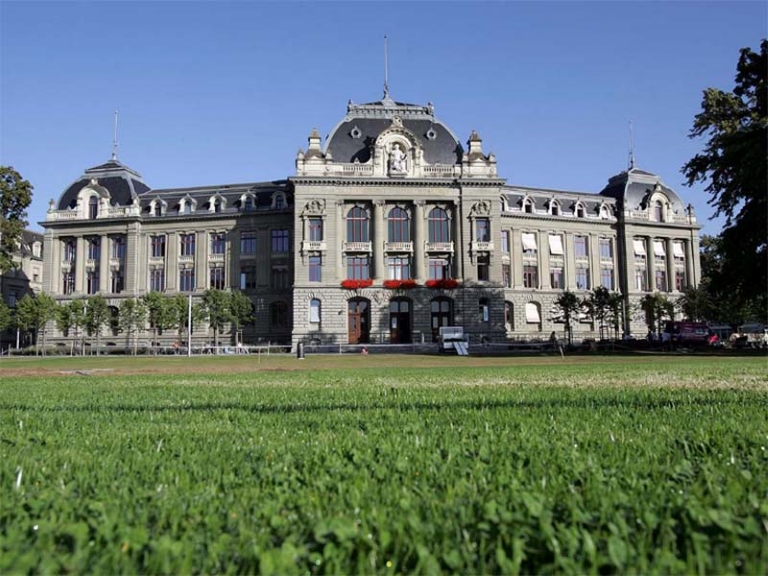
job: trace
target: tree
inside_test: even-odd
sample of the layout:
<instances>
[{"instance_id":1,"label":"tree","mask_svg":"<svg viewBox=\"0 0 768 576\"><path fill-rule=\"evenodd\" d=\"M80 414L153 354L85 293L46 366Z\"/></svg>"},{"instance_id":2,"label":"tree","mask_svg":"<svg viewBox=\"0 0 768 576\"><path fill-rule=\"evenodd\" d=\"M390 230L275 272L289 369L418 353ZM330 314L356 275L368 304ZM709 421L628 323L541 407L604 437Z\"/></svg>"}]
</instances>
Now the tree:
<instances>
[{"instance_id":1,"label":"tree","mask_svg":"<svg viewBox=\"0 0 768 576\"><path fill-rule=\"evenodd\" d=\"M67 333L74 328L74 334L71 339L70 355L74 355L74 347L75 343L79 338L81 329L85 326L85 302L81 300L73 300L66 303L59 305L57 309L57 326L63 333ZM81 354L83 353L82 346L83 342L81 339Z\"/></svg>"},{"instance_id":2,"label":"tree","mask_svg":"<svg viewBox=\"0 0 768 576\"><path fill-rule=\"evenodd\" d=\"M0 166L0 275L16 266L12 256L16 251L22 233L27 224L26 217L26 209L31 204L33 186L11 167L7 166Z\"/></svg>"},{"instance_id":3,"label":"tree","mask_svg":"<svg viewBox=\"0 0 768 576\"><path fill-rule=\"evenodd\" d=\"M144 325L147 315L147 309L143 300L139 300L131 298L127 298L120 303L119 310L119 323L120 329L126 332L128 343L133 342L132 349L133 355L136 355L138 343L136 336L138 329Z\"/></svg>"},{"instance_id":4,"label":"tree","mask_svg":"<svg viewBox=\"0 0 768 576\"><path fill-rule=\"evenodd\" d=\"M100 343L101 331L104 325L109 321L111 316L107 301L102 295L99 294L88 297L85 318L85 325L89 333L96 336L96 341L97 355L100 348Z\"/></svg>"},{"instance_id":5,"label":"tree","mask_svg":"<svg viewBox=\"0 0 768 576\"><path fill-rule=\"evenodd\" d=\"M660 337L662 330L662 321L667 318L672 319L674 315L674 304L663 294L659 292L647 294L641 299L639 305L645 316L645 320L650 332L656 332Z\"/></svg>"},{"instance_id":6,"label":"tree","mask_svg":"<svg viewBox=\"0 0 768 576\"><path fill-rule=\"evenodd\" d=\"M0 299L0 333L4 331L12 325L12 317L10 309L3 301L4 300Z\"/></svg>"},{"instance_id":7,"label":"tree","mask_svg":"<svg viewBox=\"0 0 768 576\"><path fill-rule=\"evenodd\" d=\"M713 272L711 279L717 290L727 292L737 307L743 309L758 302L763 319L767 315L764 306L768 274L768 235L766 231L766 215L768 211L768 39L761 42L759 54L743 47L738 63L734 89L730 93L710 87L704 91L701 112L696 115L689 138L709 138L703 151L692 158L682 169L689 187L696 182L707 182L706 190L710 195L709 203L715 208L714 217L725 215L725 226L719 236L722 261L720 269Z\"/></svg>"},{"instance_id":8,"label":"tree","mask_svg":"<svg viewBox=\"0 0 768 576\"><path fill-rule=\"evenodd\" d=\"M611 319L612 311L611 303L612 297L612 293L606 288L601 285L592 290L588 297L584 300L583 305L586 309L593 320L599 322L599 332L602 339L606 322Z\"/></svg>"},{"instance_id":9,"label":"tree","mask_svg":"<svg viewBox=\"0 0 768 576\"><path fill-rule=\"evenodd\" d=\"M558 296L554 303L555 305L563 314L564 321L569 345L572 344L572 328L571 323L572 319L580 310L583 304L573 292L566 290Z\"/></svg>"},{"instance_id":10,"label":"tree","mask_svg":"<svg viewBox=\"0 0 768 576\"><path fill-rule=\"evenodd\" d=\"M189 325L189 295L177 294L169 299L168 304L169 324L168 328L177 328L177 341L182 341L186 329L187 340L190 339L191 333L194 329L194 324L200 320L204 319L205 315L200 304L193 304L192 309L192 326Z\"/></svg>"},{"instance_id":11,"label":"tree","mask_svg":"<svg viewBox=\"0 0 768 576\"><path fill-rule=\"evenodd\" d=\"M218 335L224 325L232 321L232 315L230 309L230 297L228 293L224 291L215 289L208 289L204 294L202 300L202 310L203 314L214 334L214 346L218 349Z\"/></svg>"},{"instance_id":12,"label":"tree","mask_svg":"<svg viewBox=\"0 0 768 576\"><path fill-rule=\"evenodd\" d=\"M56 312L56 304L53 298L46 293L40 293L34 296L27 294L16 303L14 318L15 324L19 329L26 332L34 330L35 336L36 354L40 349L40 344L38 339L38 335L42 330L43 340L43 356L45 352L46 334L45 327L48 321L54 319Z\"/></svg>"},{"instance_id":13,"label":"tree","mask_svg":"<svg viewBox=\"0 0 768 576\"><path fill-rule=\"evenodd\" d=\"M684 318L696 321L703 321L711 317L711 299L705 284L703 284L698 287L690 286L686 288L681 297L678 299L676 304Z\"/></svg>"},{"instance_id":14,"label":"tree","mask_svg":"<svg viewBox=\"0 0 768 576\"><path fill-rule=\"evenodd\" d=\"M148 293L142 297L147 313L147 319L153 332L152 349L154 350L158 334L162 333L162 330L171 328L173 325L172 320L171 299L160 292L153 292Z\"/></svg>"},{"instance_id":15,"label":"tree","mask_svg":"<svg viewBox=\"0 0 768 576\"><path fill-rule=\"evenodd\" d=\"M229 308L231 313L231 320L235 329L236 333L239 333L243 325L252 323L254 319L253 305L249 297L240 291L233 291L230 296Z\"/></svg>"}]
</instances>

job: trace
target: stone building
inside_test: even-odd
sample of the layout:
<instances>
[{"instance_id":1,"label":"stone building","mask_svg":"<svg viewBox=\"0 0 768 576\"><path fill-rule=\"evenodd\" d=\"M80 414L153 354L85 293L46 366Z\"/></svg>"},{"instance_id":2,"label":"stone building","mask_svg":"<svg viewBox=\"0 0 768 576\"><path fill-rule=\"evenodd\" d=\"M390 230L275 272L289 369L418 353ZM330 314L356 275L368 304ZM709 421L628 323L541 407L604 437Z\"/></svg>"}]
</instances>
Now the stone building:
<instances>
[{"instance_id":1,"label":"stone building","mask_svg":"<svg viewBox=\"0 0 768 576\"><path fill-rule=\"evenodd\" d=\"M15 267L4 274L0 274L0 298L11 309L15 308L17 302L27 294L33 295L41 291L43 287L43 235L29 230L24 230L13 256ZM14 329L8 329L0 333L0 351L26 343L18 339L23 337Z\"/></svg>"},{"instance_id":2,"label":"stone building","mask_svg":"<svg viewBox=\"0 0 768 576\"><path fill-rule=\"evenodd\" d=\"M124 297L139 297L150 291L199 296L208 288L243 290L252 300L257 321L244 332L245 343L264 341L319 344L406 343L435 340L439 326L461 325L473 342L498 342L513 338L542 338L564 327L553 301L567 288L582 297L599 285L624 295L623 325L627 331L646 333L645 321L634 312L638 300L649 291L665 291L672 297L699 280L698 224L692 210L657 176L633 167L609 179L601 192L581 192L541 189L508 184L498 173L495 155L484 152L480 136L473 131L464 147L451 129L436 117L431 103L425 106L395 102L386 93L381 101L348 105L346 114L324 141L316 129L310 133L307 149L297 152L295 174L277 181L152 190L137 173L115 159L87 170L51 205L45 222L45 289L61 301L101 292L115 309ZM596 328L584 316L575 328L577 335L592 336ZM204 327L195 327L195 340L210 338Z\"/></svg>"}]
</instances>

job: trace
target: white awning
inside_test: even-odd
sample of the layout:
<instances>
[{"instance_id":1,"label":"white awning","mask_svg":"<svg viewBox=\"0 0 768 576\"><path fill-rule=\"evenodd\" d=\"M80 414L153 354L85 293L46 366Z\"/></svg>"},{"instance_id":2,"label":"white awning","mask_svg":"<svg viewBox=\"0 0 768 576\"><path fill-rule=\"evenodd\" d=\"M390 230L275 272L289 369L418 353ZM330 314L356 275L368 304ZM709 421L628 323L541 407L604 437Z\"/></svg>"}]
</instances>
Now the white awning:
<instances>
[{"instance_id":1,"label":"white awning","mask_svg":"<svg viewBox=\"0 0 768 576\"><path fill-rule=\"evenodd\" d=\"M552 255L563 255L562 237L559 235L549 235L549 239L550 253Z\"/></svg>"},{"instance_id":2,"label":"white awning","mask_svg":"<svg viewBox=\"0 0 768 576\"><path fill-rule=\"evenodd\" d=\"M532 233L522 233L522 241L524 250L530 250L535 251L537 250L536 235Z\"/></svg>"},{"instance_id":3,"label":"white awning","mask_svg":"<svg viewBox=\"0 0 768 576\"><path fill-rule=\"evenodd\" d=\"M658 240L654 240L653 244L654 246L654 255L658 257L666 257L666 251L664 245L664 241Z\"/></svg>"},{"instance_id":4,"label":"white awning","mask_svg":"<svg viewBox=\"0 0 768 576\"><path fill-rule=\"evenodd\" d=\"M684 245L680 242L674 242L673 247L673 252L675 257L684 259L685 257L683 246Z\"/></svg>"},{"instance_id":5,"label":"white awning","mask_svg":"<svg viewBox=\"0 0 768 576\"><path fill-rule=\"evenodd\" d=\"M526 304L525 310L526 314L526 323L539 323L540 319L539 308L535 303L530 302Z\"/></svg>"},{"instance_id":6,"label":"white awning","mask_svg":"<svg viewBox=\"0 0 768 576\"><path fill-rule=\"evenodd\" d=\"M634 251L636 256L646 256L645 243L643 240L638 239L634 239L633 242Z\"/></svg>"}]
</instances>

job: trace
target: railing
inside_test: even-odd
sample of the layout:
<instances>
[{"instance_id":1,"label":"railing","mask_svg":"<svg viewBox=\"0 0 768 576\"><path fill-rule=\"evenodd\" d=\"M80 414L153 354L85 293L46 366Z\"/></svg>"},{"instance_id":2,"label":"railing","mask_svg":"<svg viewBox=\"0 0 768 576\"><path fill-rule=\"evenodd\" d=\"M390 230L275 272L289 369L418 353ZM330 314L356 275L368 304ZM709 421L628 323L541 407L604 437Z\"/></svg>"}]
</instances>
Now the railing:
<instances>
[{"instance_id":1,"label":"railing","mask_svg":"<svg viewBox=\"0 0 768 576\"><path fill-rule=\"evenodd\" d=\"M302 252L317 251L323 251L327 250L327 246L325 241L302 241Z\"/></svg>"},{"instance_id":2,"label":"railing","mask_svg":"<svg viewBox=\"0 0 768 576\"><path fill-rule=\"evenodd\" d=\"M224 254L216 253L214 254L209 254L209 261L212 262L224 262L225 256Z\"/></svg>"},{"instance_id":3,"label":"railing","mask_svg":"<svg viewBox=\"0 0 768 576\"><path fill-rule=\"evenodd\" d=\"M178 259L179 263L194 263L194 256L188 255L183 255L178 257L180 258Z\"/></svg>"},{"instance_id":4,"label":"railing","mask_svg":"<svg viewBox=\"0 0 768 576\"><path fill-rule=\"evenodd\" d=\"M373 175L373 165L359 164L346 164L342 166L342 175L352 175L356 176L361 175Z\"/></svg>"},{"instance_id":5,"label":"railing","mask_svg":"<svg viewBox=\"0 0 768 576\"><path fill-rule=\"evenodd\" d=\"M478 252L483 251L485 252L494 250L494 246L493 242L483 241L472 242L471 248L473 252Z\"/></svg>"},{"instance_id":6,"label":"railing","mask_svg":"<svg viewBox=\"0 0 768 576\"><path fill-rule=\"evenodd\" d=\"M450 165L429 165L425 166L422 166L424 176L431 177L452 177L457 174L457 167Z\"/></svg>"},{"instance_id":7,"label":"railing","mask_svg":"<svg viewBox=\"0 0 768 576\"><path fill-rule=\"evenodd\" d=\"M343 250L347 252L372 252L371 242L343 242Z\"/></svg>"},{"instance_id":8,"label":"railing","mask_svg":"<svg viewBox=\"0 0 768 576\"><path fill-rule=\"evenodd\" d=\"M385 250L391 252L413 252L413 242L385 242Z\"/></svg>"},{"instance_id":9,"label":"railing","mask_svg":"<svg viewBox=\"0 0 768 576\"><path fill-rule=\"evenodd\" d=\"M79 215L77 211L67 210L63 210L61 211L56 211L48 212L46 220L50 221L61 220L77 220Z\"/></svg>"},{"instance_id":10,"label":"railing","mask_svg":"<svg viewBox=\"0 0 768 576\"><path fill-rule=\"evenodd\" d=\"M426 242L426 252L448 252L453 253L454 251L453 242Z\"/></svg>"}]
</instances>

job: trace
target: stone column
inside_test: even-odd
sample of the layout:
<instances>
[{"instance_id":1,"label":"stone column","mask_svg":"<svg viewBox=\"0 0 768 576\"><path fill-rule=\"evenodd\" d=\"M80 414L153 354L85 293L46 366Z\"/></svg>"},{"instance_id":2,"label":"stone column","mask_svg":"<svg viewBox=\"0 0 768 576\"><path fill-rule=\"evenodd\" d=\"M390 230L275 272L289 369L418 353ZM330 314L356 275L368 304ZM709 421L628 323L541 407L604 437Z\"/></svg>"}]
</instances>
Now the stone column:
<instances>
[{"instance_id":1,"label":"stone column","mask_svg":"<svg viewBox=\"0 0 768 576\"><path fill-rule=\"evenodd\" d=\"M240 253L240 231L232 231L228 236L228 242L226 243L225 266L228 276L225 280L227 285L234 289L239 289L240 285L239 271Z\"/></svg>"},{"instance_id":2,"label":"stone column","mask_svg":"<svg viewBox=\"0 0 768 576\"><path fill-rule=\"evenodd\" d=\"M511 230L510 261L511 259L512 288L521 288L523 285L523 260L522 256L523 252L522 241L522 234L520 230L516 228Z\"/></svg>"},{"instance_id":3,"label":"stone column","mask_svg":"<svg viewBox=\"0 0 768 576\"><path fill-rule=\"evenodd\" d=\"M166 291L178 291L179 272L178 263L180 240L178 233L174 232L169 232L166 237L166 247L164 264L165 270L165 283Z\"/></svg>"},{"instance_id":4,"label":"stone column","mask_svg":"<svg viewBox=\"0 0 768 576\"><path fill-rule=\"evenodd\" d=\"M449 216L449 228L454 249L454 260L456 267L457 280L463 281L466 277L465 264L465 241L461 219L461 206L458 201L454 201L453 206L450 211Z\"/></svg>"},{"instance_id":5,"label":"stone column","mask_svg":"<svg viewBox=\"0 0 768 576\"><path fill-rule=\"evenodd\" d=\"M655 260L654 237L646 237L646 252L648 283L648 290L652 292L656 291L655 278Z\"/></svg>"},{"instance_id":6,"label":"stone column","mask_svg":"<svg viewBox=\"0 0 768 576\"><path fill-rule=\"evenodd\" d=\"M371 237L373 253L374 279L378 284L387 277L385 257L384 254L384 243L386 240L386 230L384 220L384 210L385 202L381 200L376 200L373 204L373 228Z\"/></svg>"},{"instance_id":7,"label":"stone column","mask_svg":"<svg viewBox=\"0 0 768 576\"><path fill-rule=\"evenodd\" d=\"M146 256L147 252L142 247L142 240L146 243L146 236L143 237L139 234L141 229L139 223L133 223L128 226L126 245L125 274L125 284L126 292L137 297L146 291L147 285L146 281L142 282L143 275L141 268L142 266L146 267L147 258Z\"/></svg>"},{"instance_id":8,"label":"stone column","mask_svg":"<svg viewBox=\"0 0 768 576\"><path fill-rule=\"evenodd\" d=\"M539 257L539 288L551 288L550 271L550 260L551 256L549 246L548 232L544 231L538 231L538 250L537 250Z\"/></svg>"},{"instance_id":9,"label":"stone column","mask_svg":"<svg viewBox=\"0 0 768 576\"><path fill-rule=\"evenodd\" d=\"M565 275L565 283L567 290L572 291L576 290L576 271L575 260L574 237L574 233L565 233L563 240Z\"/></svg>"},{"instance_id":10,"label":"stone column","mask_svg":"<svg viewBox=\"0 0 768 576\"><path fill-rule=\"evenodd\" d=\"M693 264L692 249L691 243L688 239L684 241L685 265L686 277L685 282L686 286L694 286L693 268L694 262Z\"/></svg>"},{"instance_id":11,"label":"stone column","mask_svg":"<svg viewBox=\"0 0 768 576\"><path fill-rule=\"evenodd\" d=\"M414 243L413 241L414 256L415 280L422 285L427 277L425 263L425 232L424 209L425 203L422 199L414 202Z\"/></svg>"},{"instance_id":12,"label":"stone column","mask_svg":"<svg viewBox=\"0 0 768 576\"><path fill-rule=\"evenodd\" d=\"M206 231L198 231L197 234L195 252L195 285L197 291L204 291L208 286L208 270L207 265L208 243L208 235Z\"/></svg>"},{"instance_id":13,"label":"stone column","mask_svg":"<svg viewBox=\"0 0 768 576\"><path fill-rule=\"evenodd\" d=\"M60 285L62 272L61 271L61 240L54 236L53 230L48 229L45 233L44 239L43 260L43 291L53 295L57 295L61 293L61 289Z\"/></svg>"},{"instance_id":14,"label":"stone column","mask_svg":"<svg viewBox=\"0 0 768 576\"><path fill-rule=\"evenodd\" d=\"M335 241L336 269L336 274L339 281L346 279L346 272L344 268L344 255L343 246L346 239L346 232L344 226L344 202L340 200L336 202L336 218L335 235L330 237ZM323 234L326 234L325 229Z\"/></svg>"},{"instance_id":15,"label":"stone column","mask_svg":"<svg viewBox=\"0 0 768 576\"><path fill-rule=\"evenodd\" d=\"M593 289L600 285L601 278L600 273L599 239L599 236L590 234L588 237L588 241L590 276L590 288Z\"/></svg>"},{"instance_id":16,"label":"stone column","mask_svg":"<svg viewBox=\"0 0 768 576\"><path fill-rule=\"evenodd\" d=\"M100 235L100 241L99 279L99 292L103 294L111 292L110 277L110 240L108 235Z\"/></svg>"},{"instance_id":17,"label":"stone column","mask_svg":"<svg viewBox=\"0 0 768 576\"><path fill-rule=\"evenodd\" d=\"M75 294L83 294L85 275L85 245L83 237L79 235L76 239L75 274Z\"/></svg>"},{"instance_id":18,"label":"stone column","mask_svg":"<svg viewBox=\"0 0 768 576\"><path fill-rule=\"evenodd\" d=\"M674 246L674 242L672 238L668 238L666 241L666 254L667 276L667 292L671 292L676 291L675 282L675 267Z\"/></svg>"}]
</instances>

